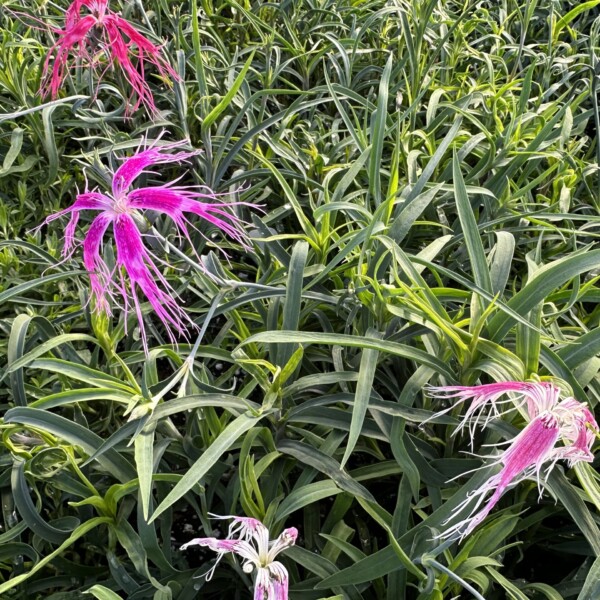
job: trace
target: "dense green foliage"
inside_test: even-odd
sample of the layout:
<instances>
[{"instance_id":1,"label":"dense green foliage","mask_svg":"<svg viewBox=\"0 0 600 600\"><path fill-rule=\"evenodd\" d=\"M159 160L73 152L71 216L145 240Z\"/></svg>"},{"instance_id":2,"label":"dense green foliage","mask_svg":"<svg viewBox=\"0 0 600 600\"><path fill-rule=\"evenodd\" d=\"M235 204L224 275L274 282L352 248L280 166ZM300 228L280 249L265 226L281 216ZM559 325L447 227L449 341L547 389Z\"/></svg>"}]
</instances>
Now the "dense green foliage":
<instances>
[{"instance_id":1,"label":"dense green foliage","mask_svg":"<svg viewBox=\"0 0 600 600\"><path fill-rule=\"evenodd\" d=\"M38 94L42 64L53 37L38 22L3 10L0 46L0 302L1 410L0 485L3 524L0 534L0 598L46 599L113 598L145 599L250 598L250 578L235 561L224 560L209 583L202 578L215 555L207 550L179 552L181 543L223 528L209 514L243 514L264 520L274 534L294 525L301 532L296 546L285 552L293 600L454 599L600 598L600 489L594 465L556 468L541 497L533 480L509 490L487 521L459 545L435 540L456 506L489 475L479 457L524 426L518 412L477 432L474 457L465 435L452 435L462 409L423 423L443 406L424 395L425 385L550 378L593 408L600 398L600 249L596 249L600 204L598 77L600 50L600 2L567 0L370 0L210 1L121 1L122 13L163 46L183 80L171 86L149 75L162 118L152 122L142 112L124 119L126 81L109 71L96 91L85 69L75 69L59 101L43 103ZM264 212L242 209L255 249L248 254L203 226L192 235L204 269L163 217L154 219L155 249L173 267L164 269L200 328L177 346L166 344L161 325L146 305L151 352L145 356L132 314L128 329L118 307L111 318L92 313L80 253L60 263L64 220L34 231L47 215L71 204L79 189L105 185L107 170L138 146L143 136L154 139L165 129L165 140L186 139L203 151L190 169L164 168L173 177L187 172L184 182L205 184L232 199L261 204ZM67 2L5 2L58 27Z\"/></svg>"}]
</instances>

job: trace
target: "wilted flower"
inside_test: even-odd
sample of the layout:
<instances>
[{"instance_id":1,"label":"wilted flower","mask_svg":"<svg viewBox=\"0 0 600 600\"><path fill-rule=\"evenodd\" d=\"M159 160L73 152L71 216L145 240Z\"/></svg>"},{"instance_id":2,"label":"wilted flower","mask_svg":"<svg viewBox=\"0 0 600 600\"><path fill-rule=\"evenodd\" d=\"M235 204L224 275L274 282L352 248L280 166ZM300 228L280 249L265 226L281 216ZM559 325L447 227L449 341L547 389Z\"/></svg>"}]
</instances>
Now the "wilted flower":
<instances>
[{"instance_id":1,"label":"wilted flower","mask_svg":"<svg viewBox=\"0 0 600 600\"><path fill-rule=\"evenodd\" d=\"M211 190L198 186L176 186L177 181L158 186L131 189L133 181L150 166L168 163L179 163L197 154L197 151L169 153L169 150L180 147L187 142L176 142L159 147L151 146L126 159L113 175L111 193L105 194L95 191L79 194L71 206L48 217L43 223L48 223L66 214L72 215L64 233L63 257L67 258L73 253L75 246L74 235L80 212L84 210L100 210L89 228L83 242L83 262L90 275L91 295L95 303L95 310L110 314L109 298L123 297L126 316L132 305L137 315L143 344L148 349L143 316L138 295L138 287L163 323L171 340L175 341L174 332L186 336L186 326L194 324L180 304L173 289L157 265L160 261L144 244L138 224L142 219L139 210L151 210L166 214L173 220L179 232L190 242L186 213L195 213L247 248L247 238L242 228L242 221L228 209L235 203L225 204L217 201L216 195ZM111 223L116 250L116 266L112 272L100 254L105 233ZM208 199L213 202L203 202L198 199Z\"/></svg>"},{"instance_id":2,"label":"wilted flower","mask_svg":"<svg viewBox=\"0 0 600 600\"><path fill-rule=\"evenodd\" d=\"M298 534L297 529L292 527L284 530L276 540L269 541L269 531L261 522L256 519L244 517L229 516L220 518L233 518L226 539L210 538L196 538L181 546L182 550L194 545L204 546L209 548L217 553L217 560L206 576L206 580L210 580L218 563L225 554L230 553L240 556L243 560L243 570L247 573L256 572L254 600L287 600L289 579L288 573L285 567L275 559L280 552L294 545Z\"/></svg>"},{"instance_id":3,"label":"wilted flower","mask_svg":"<svg viewBox=\"0 0 600 600\"><path fill-rule=\"evenodd\" d=\"M493 416L499 416L503 411L498 407L507 402L515 403L527 416L528 424L512 441L507 449L492 461L491 465L502 465L500 472L490 478L482 487L475 491L456 508L457 513L469 506L470 511L467 517L445 531L441 537L449 538L458 533L461 539L473 531L491 511L507 488L528 478L535 477L539 485L543 485L544 481L558 460L566 459L570 466L582 461L591 462L594 458L591 448L599 426L587 406L571 397L561 400L559 388L550 383L503 382L470 387L453 386L430 388L429 393L435 397L458 398L460 402L473 400L460 426L461 429L473 416L478 423L483 409L489 406L491 410L484 418L484 427ZM502 396L511 393L513 397L501 400ZM473 443L473 430L470 424L471 444Z\"/></svg>"},{"instance_id":4,"label":"wilted flower","mask_svg":"<svg viewBox=\"0 0 600 600\"><path fill-rule=\"evenodd\" d=\"M110 67L119 66L132 90L130 99L136 98L135 104L128 108L128 112L134 111L143 103L152 114L157 112L151 90L145 78L144 67L146 62L151 63L163 78L179 79L178 75L161 54L161 49L138 31L135 27L117 13L110 10L108 0L74 0L66 11L64 29L52 28L58 39L50 49L44 62L41 92L42 96L50 95L54 100L62 86L68 70L69 57L73 53L77 59L95 67L100 63L100 56L104 55L108 63L102 66L103 72Z\"/></svg>"}]
</instances>

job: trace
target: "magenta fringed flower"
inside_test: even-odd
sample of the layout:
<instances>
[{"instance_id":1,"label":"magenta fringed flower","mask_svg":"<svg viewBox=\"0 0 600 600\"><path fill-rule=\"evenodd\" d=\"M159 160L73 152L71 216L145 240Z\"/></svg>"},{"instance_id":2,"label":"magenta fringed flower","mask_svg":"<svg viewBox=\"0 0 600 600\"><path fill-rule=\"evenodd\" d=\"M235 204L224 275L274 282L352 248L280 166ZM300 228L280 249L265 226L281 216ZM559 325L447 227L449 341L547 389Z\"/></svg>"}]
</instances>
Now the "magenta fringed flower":
<instances>
[{"instance_id":1,"label":"magenta fringed flower","mask_svg":"<svg viewBox=\"0 0 600 600\"><path fill-rule=\"evenodd\" d=\"M286 568L274 558L281 552L294 545L298 534L297 529L292 527L284 530L276 540L269 541L269 530L259 521L252 518L231 516L222 518L233 518L226 539L210 538L196 538L181 546L181 551L193 545L205 546L218 553L217 560L206 576L206 580L210 580L218 563L225 554L231 553L242 558L243 562L242 569L247 573L255 572L254 595L254 600L288 600L288 593L289 577Z\"/></svg>"},{"instance_id":2,"label":"magenta fringed flower","mask_svg":"<svg viewBox=\"0 0 600 600\"><path fill-rule=\"evenodd\" d=\"M94 68L101 64L102 72L112 67L120 67L131 89L130 100L136 99L132 107L128 107L128 112L133 112L143 103L152 115L157 112L152 92L145 78L144 65L149 62L163 78L179 79L178 75L161 54L161 49L138 31L135 27L117 13L110 10L108 0L74 0L66 11L64 29L52 28L58 39L48 52L44 65L41 92L42 96L50 95L54 99L63 85L69 66L70 55ZM107 59L104 64L100 59L101 55Z\"/></svg>"},{"instance_id":3,"label":"magenta fringed flower","mask_svg":"<svg viewBox=\"0 0 600 600\"><path fill-rule=\"evenodd\" d=\"M566 459L570 467L581 461L591 462L594 457L591 450L599 425L586 405L570 397L560 400L560 389L551 383L503 382L470 387L454 386L430 388L429 392L432 397L456 399L460 402L472 400L459 429L468 424L472 442L474 427L480 422L485 408L492 409L482 417L484 426L493 418L505 412L500 406L507 403L515 405L525 414L528 424L512 441L507 449L492 461L491 465L501 465L501 470L490 478L482 487L474 492L457 507L457 513L469 507L469 515L445 531L441 537L448 538L458 535L461 539L473 531L491 511L507 488L529 478L535 478L541 486L558 460Z\"/></svg>"},{"instance_id":4,"label":"magenta fringed flower","mask_svg":"<svg viewBox=\"0 0 600 600\"><path fill-rule=\"evenodd\" d=\"M141 217L140 211L150 210L165 214L172 219L179 233L191 242L188 227L192 226L185 213L193 213L248 249L247 236L242 227L243 223L231 210L232 206L246 203L220 203L212 190L198 186L179 186L172 182L157 186L132 188L133 181L152 165L182 162L197 154L198 151L169 153L172 149L181 147L187 142L176 142L159 147L151 146L126 159L113 175L111 192L106 194L94 191L79 194L71 206L48 217L43 223L48 223L64 215L72 215L64 233L63 257L69 258L75 249L75 232L81 211L99 211L88 230L83 241L83 262L89 274L95 311L110 313L111 300L122 298L127 321L127 312L133 307L138 319L143 345L147 350L147 341L139 294L146 298L165 327L171 341L176 342L175 333L185 337L188 325L194 325L158 265L161 261L144 245L142 233L138 227ZM115 268L111 271L102 257L101 250L106 232L111 225L116 251Z\"/></svg>"}]
</instances>

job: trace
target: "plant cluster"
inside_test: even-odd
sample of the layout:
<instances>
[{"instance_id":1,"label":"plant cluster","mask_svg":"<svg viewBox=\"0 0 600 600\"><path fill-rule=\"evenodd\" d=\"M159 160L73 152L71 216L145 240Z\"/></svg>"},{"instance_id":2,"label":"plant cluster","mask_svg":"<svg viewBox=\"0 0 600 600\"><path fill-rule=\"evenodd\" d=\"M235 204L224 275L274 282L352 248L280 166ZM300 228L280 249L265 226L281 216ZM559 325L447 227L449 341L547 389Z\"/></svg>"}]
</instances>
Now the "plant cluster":
<instances>
[{"instance_id":1,"label":"plant cluster","mask_svg":"<svg viewBox=\"0 0 600 600\"><path fill-rule=\"evenodd\" d=\"M0 50L0 597L28 600L250 598L257 600L440 600L449 598L588 600L600 597L600 482L594 455L599 430L594 413L600 397L600 250L596 248L600 204L599 83L600 0L447 0L303 0L266 3L250 0L82 0L33 3L2 0Z\"/></svg>"}]
</instances>

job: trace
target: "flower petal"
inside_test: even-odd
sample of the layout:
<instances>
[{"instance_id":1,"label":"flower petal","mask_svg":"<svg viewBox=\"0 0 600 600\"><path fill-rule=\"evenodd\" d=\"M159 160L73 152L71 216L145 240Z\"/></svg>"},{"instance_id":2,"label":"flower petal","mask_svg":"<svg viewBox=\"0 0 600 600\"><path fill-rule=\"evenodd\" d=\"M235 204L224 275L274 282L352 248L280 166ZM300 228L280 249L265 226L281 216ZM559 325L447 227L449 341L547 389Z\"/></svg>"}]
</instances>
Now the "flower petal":
<instances>
[{"instance_id":1,"label":"flower petal","mask_svg":"<svg viewBox=\"0 0 600 600\"><path fill-rule=\"evenodd\" d=\"M157 147L151 146L144 150L136 153L132 156L125 159L122 165L118 168L113 177L112 190L115 197L121 196L130 186L133 181L148 167L156 164L179 163L187 159L200 153L200 151L180 152L169 154L169 150L180 147L187 144L186 140Z\"/></svg>"},{"instance_id":2,"label":"flower petal","mask_svg":"<svg viewBox=\"0 0 600 600\"><path fill-rule=\"evenodd\" d=\"M161 48L153 43L136 29L127 21L117 14L113 14L109 17L118 29L129 38L128 48L132 54L137 55L142 64L145 59L149 62L154 65L162 76L168 76L177 81L180 80L180 76L169 64L164 58L161 53ZM137 47L136 52L131 49L132 45Z\"/></svg>"},{"instance_id":3,"label":"flower petal","mask_svg":"<svg viewBox=\"0 0 600 600\"><path fill-rule=\"evenodd\" d=\"M123 70L132 89L131 97L137 97L134 106L128 108L128 113L136 110L143 103L151 114L158 114L152 92L145 78L144 67L145 61L151 63L162 77L177 80L181 79L178 74L161 55L161 48L153 43L117 13L110 13L102 20L109 40L107 47L107 53L113 62ZM132 58L137 60L137 65L133 63Z\"/></svg>"},{"instance_id":4,"label":"flower petal","mask_svg":"<svg viewBox=\"0 0 600 600\"><path fill-rule=\"evenodd\" d=\"M85 237L83 245L83 256L84 264L89 273L92 297L95 299L95 310L110 313L110 306L107 297L110 293L111 281L108 267L102 258L100 252L103 237L113 217L108 213L101 213L93 221Z\"/></svg>"},{"instance_id":5,"label":"flower petal","mask_svg":"<svg viewBox=\"0 0 600 600\"><path fill-rule=\"evenodd\" d=\"M497 474L491 477L483 486L470 496L457 508L457 512L475 501L467 518L461 521L445 531L441 537L447 538L459 533L461 538L469 534L477 525L483 521L497 503L504 492L510 485L532 475L538 476L543 465L548 461L553 459L554 447L560 436L559 423L554 415L547 413L534 419L516 436L510 446L499 458L496 462L503 464L502 470ZM493 492L481 510L477 511L484 501L489 492Z\"/></svg>"},{"instance_id":6,"label":"flower petal","mask_svg":"<svg viewBox=\"0 0 600 600\"><path fill-rule=\"evenodd\" d=\"M427 394L435 398L454 398L460 403L472 400L457 430L461 430L475 416L475 421L469 425L472 444L474 435L474 430L477 425L486 426L491 419L500 417L505 411L500 408L502 404L508 403L514 406L514 400L510 398L501 401L502 396L511 393L521 394L521 400L519 404L525 402L530 419L534 419L538 415L553 408L558 403L560 390L552 384L547 382L531 382L508 381L474 386L456 386L428 387ZM490 407L490 412L484 419L483 423L479 423L479 415L485 407ZM435 414L442 415L452 410L454 405Z\"/></svg>"},{"instance_id":7,"label":"flower petal","mask_svg":"<svg viewBox=\"0 0 600 600\"><path fill-rule=\"evenodd\" d=\"M72 49L79 45L79 55L84 56L87 52L82 42L88 35L90 31L97 23L97 19L90 14L85 17L76 21L67 19L66 28L59 33L59 39L50 49L45 60L43 70L41 90L42 98L50 94L51 98L56 98L66 75L66 69L68 56Z\"/></svg>"},{"instance_id":8,"label":"flower petal","mask_svg":"<svg viewBox=\"0 0 600 600\"><path fill-rule=\"evenodd\" d=\"M95 62L88 50L88 39L96 54L99 47L103 50L108 59L108 67L117 66L122 69L132 91L131 96L137 99L132 107L127 106L127 112L133 112L143 103L152 115L158 112L155 105L152 92L145 78L144 67L146 62L152 63L162 77L180 80L179 76L162 55L160 46L153 43L122 17L108 8L108 0L73 0L65 13L65 30L54 30L59 36L58 41L51 47L44 64L41 92L43 96L49 94L56 97L66 76L67 64L71 51L75 49L79 59L84 58L93 63ZM85 6L92 14L81 15L82 11ZM92 28L95 35L91 35Z\"/></svg>"},{"instance_id":9,"label":"flower petal","mask_svg":"<svg viewBox=\"0 0 600 600\"><path fill-rule=\"evenodd\" d=\"M277 553L294 544L299 532L294 527L286 529L276 540L269 542L269 532L266 526L256 519L245 517L210 515L219 518L233 518L226 540L221 540L214 538L198 538L183 545L182 549L195 544L209 547L218 552L217 563L225 552L233 552L244 559L243 569L245 573L255 572L255 579L254 600L288 600L288 585L289 575L283 564L272 559ZM207 576L208 581L215 569L214 565Z\"/></svg>"},{"instance_id":10,"label":"flower petal","mask_svg":"<svg viewBox=\"0 0 600 600\"><path fill-rule=\"evenodd\" d=\"M171 217L180 231L189 239L189 233L187 229L187 219L183 216L185 212L196 214L219 229L225 234L244 246L248 248L248 239L242 227L243 221L231 211L231 207L241 203L210 203L199 201L198 198L216 198L211 194L199 192L189 188L181 187L158 186L154 187L139 188L129 193L128 198L132 207L143 209L159 211Z\"/></svg>"},{"instance_id":11,"label":"flower petal","mask_svg":"<svg viewBox=\"0 0 600 600\"><path fill-rule=\"evenodd\" d=\"M106 210L110 208L112 201L104 195L94 192L88 192L78 195L76 201L69 207L63 210L48 216L41 225L46 224L67 214L71 214L71 218L65 230L63 250L62 253L64 257L68 257L71 253L73 248L75 231L79 216L78 213L82 210Z\"/></svg>"},{"instance_id":12,"label":"flower petal","mask_svg":"<svg viewBox=\"0 0 600 600\"><path fill-rule=\"evenodd\" d=\"M293 527L284 530L277 539L271 542L268 554L268 560L272 562L279 553L295 544L298 534L298 530Z\"/></svg>"},{"instance_id":13,"label":"flower petal","mask_svg":"<svg viewBox=\"0 0 600 600\"><path fill-rule=\"evenodd\" d=\"M144 104L151 114L157 114L158 111L154 102L153 95L145 79L143 71L143 64L140 60L136 67L133 63L130 56L135 56L130 50L130 48L122 36L122 23L124 20L114 15L110 15L104 19L105 30L109 40L107 47L107 52L111 58L112 62L119 66L122 70L131 89L130 97L136 97L136 101L134 105L127 108L127 113L135 112L140 104Z\"/></svg>"},{"instance_id":14,"label":"flower petal","mask_svg":"<svg viewBox=\"0 0 600 600\"><path fill-rule=\"evenodd\" d=\"M147 350L147 341L143 315L139 303L136 286L140 288L163 324L171 340L175 342L174 330L185 337L186 331L185 322L193 323L174 297L174 291L153 261L152 257L143 244L141 235L130 215L123 213L117 216L114 223L114 236L117 249L117 265L124 268L129 278L131 296L137 314L143 345ZM121 273L121 282L120 289L124 299L126 311L129 305L129 295L126 288L126 283ZM159 287L157 281L162 284L164 290Z\"/></svg>"},{"instance_id":15,"label":"flower petal","mask_svg":"<svg viewBox=\"0 0 600 600\"><path fill-rule=\"evenodd\" d=\"M197 545L204 547L209 547L211 550L219 552L236 552L236 547L240 542L237 540L210 538L195 538L181 546L179 550L184 550L192 546Z\"/></svg>"},{"instance_id":16,"label":"flower petal","mask_svg":"<svg viewBox=\"0 0 600 600\"><path fill-rule=\"evenodd\" d=\"M288 596L289 576L286 568L280 562L275 561L268 566L271 576L272 595L269 600L288 600Z\"/></svg>"}]
</instances>

